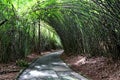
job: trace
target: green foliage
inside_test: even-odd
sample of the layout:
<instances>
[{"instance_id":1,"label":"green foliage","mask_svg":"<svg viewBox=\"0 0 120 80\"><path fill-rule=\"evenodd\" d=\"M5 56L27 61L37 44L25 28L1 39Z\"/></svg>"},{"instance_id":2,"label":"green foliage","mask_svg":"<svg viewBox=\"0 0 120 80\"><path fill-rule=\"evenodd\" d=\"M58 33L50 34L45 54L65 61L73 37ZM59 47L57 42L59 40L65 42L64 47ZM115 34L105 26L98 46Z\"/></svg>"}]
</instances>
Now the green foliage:
<instances>
[{"instance_id":1,"label":"green foliage","mask_svg":"<svg viewBox=\"0 0 120 80\"><path fill-rule=\"evenodd\" d=\"M43 24L41 26L41 50L43 51L44 50L57 49L61 48L62 47L59 37L57 35L56 31L51 27L43 22L42 21Z\"/></svg>"},{"instance_id":2,"label":"green foliage","mask_svg":"<svg viewBox=\"0 0 120 80\"><path fill-rule=\"evenodd\" d=\"M47 49L41 49L43 48L49 45L51 45L49 46L53 45L54 47L49 47L49 49L53 49L55 46L55 50L57 47L57 46L61 46L60 42L59 38L55 32L55 30L53 34L52 30L53 31L52 27L51 29L47 27L44 29L44 33L42 30L40 34L47 37L42 37L40 37L42 39L44 38L45 41L43 44L44 41L41 41L40 42L39 35L39 31L43 29L39 29L39 20L40 22L40 26L46 26L41 24L44 24L39 19L39 16L33 13L31 14L30 12L29 14L27 13L31 10L30 5L32 6L32 5L36 3L32 1L34 0L29 1L27 0L24 2L28 5L24 6L25 8L19 7L24 5L24 3L23 2L14 0L2 0L4 1L0 3L1 10L0 11L0 44L0 62L7 62L13 60L21 59L26 57L29 54L34 51L39 52L40 52L40 48L41 50L45 50ZM47 43L48 45L43 46L41 46ZM49 32L47 29L47 28L51 30ZM54 35L52 36L46 36L47 35ZM27 11L27 9L28 9L30 10ZM5 22L3 21L8 20ZM55 36L55 39L54 38L53 36ZM59 42L57 45L58 40ZM1 23L4 22L4 24ZM54 40L55 41L55 45L54 42ZM23 9L24 9L26 10L22 10Z\"/></svg>"},{"instance_id":3,"label":"green foliage","mask_svg":"<svg viewBox=\"0 0 120 80\"><path fill-rule=\"evenodd\" d=\"M0 61L2 62L6 62L9 60L19 59L23 58L29 54L33 51L35 51L39 52L43 50L47 50L60 48L63 47L63 48L67 54L71 53L76 54L89 54L92 56L110 56L114 58L115 59L119 59L120 57L120 26L120 17L119 12L120 14L119 5L120 1L118 0L24 0L26 1L20 0L3 0L1 1L0 2L0 23L1 23L6 20L7 20L4 24L0 25Z\"/></svg>"},{"instance_id":4,"label":"green foliage","mask_svg":"<svg viewBox=\"0 0 120 80\"><path fill-rule=\"evenodd\" d=\"M41 13L44 13L45 17L43 17L43 20L53 27L59 35L64 49L66 53L72 53L74 54L81 53L85 54L88 53L92 56L110 56L114 58L112 59L119 59L120 57L119 51L120 52L119 47L120 49L119 42L120 41L119 34L119 28L120 22L119 17L119 0L104 0L106 1L101 0L97 1L83 0L77 0L69 1L65 0L67 1L62 1L57 3L53 6L52 4L46 7ZM52 5L52 9L51 7Z\"/></svg>"},{"instance_id":5,"label":"green foliage","mask_svg":"<svg viewBox=\"0 0 120 80\"><path fill-rule=\"evenodd\" d=\"M20 66L21 67L28 67L29 65L27 61L21 59L20 61L20 59L16 61L16 65Z\"/></svg>"}]
</instances>

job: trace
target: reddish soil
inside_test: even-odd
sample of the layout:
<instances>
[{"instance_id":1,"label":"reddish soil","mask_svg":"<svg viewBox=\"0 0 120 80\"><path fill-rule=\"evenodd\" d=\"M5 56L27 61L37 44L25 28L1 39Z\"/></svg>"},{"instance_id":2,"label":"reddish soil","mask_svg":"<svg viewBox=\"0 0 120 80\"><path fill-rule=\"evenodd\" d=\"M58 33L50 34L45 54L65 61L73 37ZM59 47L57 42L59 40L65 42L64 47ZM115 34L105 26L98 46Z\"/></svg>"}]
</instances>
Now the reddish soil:
<instances>
[{"instance_id":1,"label":"reddish soil","mask_svg":"<svg viewBox=\"0 0 120 80\"><path fill-rule=\"evenodd\" d=\"M6 64L4 64L0 63L0 80L14 80L16 78L20 71L21 69L22 71L23 67L20 67L16 65L16 62L10 62ZM34 53L30 55L29 55L24 59L29 63L40 56L39 54Z\"/></svg>"},{"instance_id":2,"label":"reddish soil","mask_svg":"<svg viewBox=\"0 0 120 80\"><path fill-rule=\"evenodd\" d=\"M0 80L15 80L15 79L19 73L21 69L22 71L23 68L16 65L16 62L10 62L6 64L0 63ZM41 55L37 53L33 53L27 56L25 59L28 63L30 63L37 58L43 55L48 54L51 52L49 51L44 51L46 52L42 52Z\"/></svg>"},{"instance_id":3,"label":"reddish soil","mask_svg":"<svg viewBox=\"0 0 120 80\"><path fill-rule=\"evenodd\" d=\"M95 80L120 80L120 61L114 62L112 60L105 57L96 57L88 58L85 56L79 56L81 55L73 56L68 56L64 54L62 55L61 56L61 57L65 62L69 64L71 68L77 72L82 74L90 79Z\"/></svg>"},{"instance_id":4,"label":"reddish soil","mask_svg":"<svg viewBox=\"0 0 120 80\"><path fill-rule=\"evenodd\" d=\"M7 64L0 64L0 80L13 80L16 76L18 72L19 72L21 68L18 66L16 66L15 62L11 62Z\"/></svg>"}]
</instances>

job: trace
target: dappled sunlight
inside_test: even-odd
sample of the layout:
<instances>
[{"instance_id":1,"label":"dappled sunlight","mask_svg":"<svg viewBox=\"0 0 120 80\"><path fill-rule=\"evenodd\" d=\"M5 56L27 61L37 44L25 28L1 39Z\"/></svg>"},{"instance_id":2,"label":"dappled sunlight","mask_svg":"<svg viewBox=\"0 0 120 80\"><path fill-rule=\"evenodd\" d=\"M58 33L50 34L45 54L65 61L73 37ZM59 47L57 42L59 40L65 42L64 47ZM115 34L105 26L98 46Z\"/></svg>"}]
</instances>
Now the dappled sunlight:
<instances>
[{"instance_id":1,"label":"dappled sunlight","mask_svg":"<svg viewBox=\"0 0 120 80\"><path fill-rule=\"evenodd\" d=\"M81 58L83 59L78 60L75 64L76 65L81 64L85 64L86 62L86 57Z\"/></svg>"},{"instance_id":2,"label":"dappled sunlight","mask_svg":"<svg viewBox=\"0 0 120 80\"><path fill-rule=\"evenodd\" d=\"M55 72L51 70L41 70L43 71L35 70L31 70L25 74L19 78L22 78L20 80L28 79L35 78L48 78L52 77L53 78L57 78L57 76Z\"/></svg>"},{"instance_id":3,"label":"dappled sunlight","mask_svg":"<svg viewBox=\"0 0 120 80\"><path fill-rule=\"evenodd\" d=\"M101 59L95 57L105 57L111 60L116 63L118 63L120 59L120 0L0 0L0 63L6 63L14 62L16 66L23 67L29 67L20 74L20 79L23 80L28 78L28 80L39 80L43 79L46 80L55 78L56 80L61 79L69 80L76 79L80 80L81 79L80 75L76 77L77 74L74 75L70 72L74 72L60 59L60 54L62 54L64 48L64 53L66 56L62 55L63 59L70 57L72 58L70 62L68 58L68 61L73 64L68 64L68 65L76 67L95 64L96 66L97 60L102 63ZM0 74L4 75L4 74L17 72L19 71L14 69L12 70L5 71L3 66L0 71ZM109 73L101 78L108 78ZM35 61L29 66L29 64L33 60L37 60ZM49 52L43 53L43 51L51 51L49 55ZM52 52L55 50L59 50L60 51ZM39 55L41 58L37 59ZM89 60L92 56L94 58ZM82 68L86 70L86 67ZM101 69L97 70L101 72ZM119 74L116 75L119 77ZM81 55L81 57L77 56ZM9 65L7 68L9 69ZM93 72L92 70L91 68L91 72ZM117 67L114 71L117 69ZM109 70L106 71L109 72ZM90 67L92 66L87 66Z\"/></svg>"},{"instance_id":4,"label":"dappled sunlight","mask_svg":"<svg viewBox=\"0 0 120 80\"><path fill-rule=\"evenodd\" d=\"M93 64L97 62L98 61L96 61L92 59L87 60L87 57L83 57L79 59L76 60L78 61L74 61L76 62L72 65L78 65L76 66L87 64L85 63L92 64Z\"/></svg>"},{"instance_id":5,"label":"dappled sunlight","mask_svg":"<svg viewBox=\"0 0 120 80\"><path fill-rule=\"evenodd\" d=\"M54 62L50 64L55 65L65 66L67 64L60 62Z\"/></svg>"},{"instance_id":6,"label":"dappled sunlight","mask_svg":"<svg viewBox=\"0 0 120 80\"><path fill-rule=\"evenodd\" d=\"M42 66L37 65L37 66L34 67L39 70L43 69L47 69L47 65L40 65Z\"/></svg>"},{"instance_id":7,"label":"dappled sunlight","mask_svg":"<svg viewBox=\"0 0 120 80\"><path fill-rule=\"evenodd\" d=\"M36 78L36 79L37 80L37 78L43 79L43 80L46 79L52 78L52 80L55 80L60 78L62 80L80 80L80 78L83 78L83 79L84 80L84 78L85 77L81 77L77 74L71 71L61 71L63 72L59 71L58 70L57 75L55 71L51 70L40 70L42 71L36 70L31 70L25 74L21 77L20 76L21 79L19 80L24 80L28 79L31 80L32 78ZM58 75L59 75L59 76L58 77Z\"/></svg>"},{"instance_id":8,"label":"dappled sunlight","mask_svg":"<svg viewBox=\"0 0 120 80\"><path fill-rule=\"evenodd\" d=\"M66 72L68 71L64 72L58 72L60 77L61 77L61 80L87 80L87 79L74 72L70 71Z\"/></svg>"},{"instance_id":9,"label":"dappled sunlight","mask_svg":"<svg viewBox=\"0 0 120 80\"><path fill-rule=\"evenodd\" d=\"M30 65L29 68L28 68L24 71L23 72L19 77L18 80L87 80L87 79L81 76L77 73L76 73L69 68L60 58L60 56L59 58L60 54L64 51L58 51L60 52L55 52L51 54L46 55L48 56L43 56L43 57L37 60L36 61L36 62ZM43 61L44 59L44 63L40 63Z\"/></svg>"}]
</instances>

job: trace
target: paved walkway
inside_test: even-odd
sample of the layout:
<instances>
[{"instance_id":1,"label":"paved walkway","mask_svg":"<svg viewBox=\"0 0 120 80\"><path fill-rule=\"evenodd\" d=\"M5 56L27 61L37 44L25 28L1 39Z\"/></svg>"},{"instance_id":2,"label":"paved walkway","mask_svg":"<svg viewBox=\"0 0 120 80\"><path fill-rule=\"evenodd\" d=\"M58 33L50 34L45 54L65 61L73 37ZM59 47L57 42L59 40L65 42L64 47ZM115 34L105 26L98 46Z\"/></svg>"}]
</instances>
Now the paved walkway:
<instances>
[{"instance_id":1,"label":"paved walkway","mask_svg":"<svg viewBox=\"0 0 120 80\"><path fill-rule=\"evenodd\" d=\"M50 54L44 56L38 59L33 63L25 70L22 72L18 79L19 80L89 80L87 79L71 70L60 58L59 55L64 51L57 51L59 52L54 52Z\"/></svg>"}]
</instances>

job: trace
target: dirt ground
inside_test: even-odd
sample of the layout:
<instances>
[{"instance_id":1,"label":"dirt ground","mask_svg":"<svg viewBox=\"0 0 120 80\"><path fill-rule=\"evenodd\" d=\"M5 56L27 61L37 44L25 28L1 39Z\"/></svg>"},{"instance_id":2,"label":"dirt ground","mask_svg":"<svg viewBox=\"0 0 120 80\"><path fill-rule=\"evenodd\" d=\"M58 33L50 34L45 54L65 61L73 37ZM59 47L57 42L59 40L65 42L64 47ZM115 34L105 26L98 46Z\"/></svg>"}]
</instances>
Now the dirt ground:
<instances>
[{"instance_id":1,"label":"dirt ground","mask_svg":"<svg viewBox=\"0 0 120 80\"><path fill-rule=\"evenodd\" d=\"M92 80L120 80L120 61L114 62L112 60L105 57L98 57L86 58L86 56L79 56L81 55L73 56L68 56L64 54L60 57L65 61L65 62L69 64L71 68L77 72L82 74Z\"/></svg>"},{"instance_id":2,"label":"dirt ground","mask_svg":"<svg viewBox=\"0 0 120 80\"><path fill-rule=\"evenodd\" d=\"M16 65L16 62L10 62L6 64L4 64L0 63L0 80L15 80L15 79L19 73L21 69L22 71L23 67L20 67ZM33 60L37 58L39 55L37 54L33 54L29 55L27 58L26 56L26 61L29 63Z\"/></svg>"},{"instance_id":3,"label":"dirt ground","mask_svg":"<svg viewBox=\"0 0 120 80\"><path fill-rule=\"evenodd\" d=\"M112 60L105 57L98 57L86 58L86 56L79 56L81 55L73 56L68 56L64 54L62 55L61 56L61 57L65 62L69 64L72 69L81 74L93 80L120 80L120 61L114 62ZM0 80L14 80L19 73L22 68L16 65L16 62L11 62L7 64L1 64L0 62ZM47 52L42 52L42 54L41 55L36 53L33 53L29 55L26 57L26 61L30 62L29 63L33 61L35 59L43 55L51 53L49 51Z\"/></svg>"},{"instance_id":4,"label":"dirt ground","mask_svg":"<svg viewBox=\"0 0 120 80\"><path fill-rule=\"evenodd\" d=\"M20 70L21 68L18 66L16 66L15 62L11 62L7 64L0 64L0 80L11 80L15 79L15 78L17 74Z\"/></svg>"},{"instance_id":5,"label":"dirt ground","mask_svg":"<svg viewBox=\"0 0 120 80\"><path fill-rule=\"evenodd\" d=\"M16 62L10 62L6 64L0 63L0 80L15 80L15 79L22 69L23 69L23 67L20 67L16 65ZM37 58L43 55L48 54L53 51L46 51L41 53L41 54L38 54L38 53L33 53L29 55L25 59L29 63L30 63ZM53 50L54 51L54 50Z\"/></svg>"}]
</instances>

